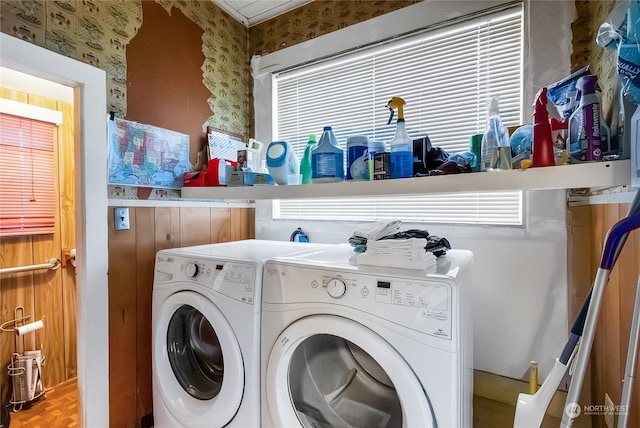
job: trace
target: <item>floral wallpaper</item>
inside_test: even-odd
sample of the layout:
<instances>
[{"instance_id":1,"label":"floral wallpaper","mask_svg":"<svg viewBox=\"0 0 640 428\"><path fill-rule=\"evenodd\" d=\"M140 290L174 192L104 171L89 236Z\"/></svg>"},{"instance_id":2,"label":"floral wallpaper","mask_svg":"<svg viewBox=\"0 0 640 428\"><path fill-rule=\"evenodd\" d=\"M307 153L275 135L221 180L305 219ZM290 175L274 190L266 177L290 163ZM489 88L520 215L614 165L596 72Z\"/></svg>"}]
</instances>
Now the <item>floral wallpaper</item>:
<instances>
[{"instance_id":1,"label":"floral wallpaper","mask_svg":"<svg viewBox=\"0 0 640 428\"><path fill-rule=\"evenodd\" d=\"M250 28L250 56L257 55L264 55L343 28L393 11L413 4L423 0L335 0L331 1L317 0Z\"/></svg>"},{"instance_id":2,"label":"floral wallpaper","mask_svg":"<svg viewBox=\"0 0 640 428\"><path fill-rule=\"evenodd\" d=\"M144 19L140 0L22 0L4 1L0 5L0 31L25 40L45 48L105 70L107 76L108 110L123 118L127 112L126 61L126 46L136 34ZM203 29L202 48L206 60L202 65L204 86L212 93L208 101L213 114L202 127L211 126L244 135L249 135L253 120L250 105L250 73L247 55L248 45L248 29L209 0L155 0L170 13L182 13Z\"/></svg>"}]
</instances>

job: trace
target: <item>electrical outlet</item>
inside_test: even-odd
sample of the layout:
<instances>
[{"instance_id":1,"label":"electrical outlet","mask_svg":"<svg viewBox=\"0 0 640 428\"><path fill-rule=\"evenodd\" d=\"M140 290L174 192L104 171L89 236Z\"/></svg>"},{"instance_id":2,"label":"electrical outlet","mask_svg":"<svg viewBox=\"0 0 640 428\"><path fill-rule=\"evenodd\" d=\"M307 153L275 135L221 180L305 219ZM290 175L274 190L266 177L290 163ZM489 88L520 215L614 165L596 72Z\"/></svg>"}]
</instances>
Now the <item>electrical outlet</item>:
<instances>
[{"instance_id":1,"label":"electrical outlet","mask_svg":"<svg viewBox=\"0 0 640 428\"><path fill-rule=\"evenodd\" d=\"M605 393L605 413L604 411L605 425L609 428L614 428L614 404L613 402L607 393Z\"/></svg>"},{"instance_id":2,"label":"electrical outlet","mask_svg":"<svg viewBox=\"0 0 640 428\"><path fill-rule=\"evenodd\" d=\"M115 223L115 230L130 230L129 215L129 207L122 207L114 209Z\"/></svg>"}]
</instances>

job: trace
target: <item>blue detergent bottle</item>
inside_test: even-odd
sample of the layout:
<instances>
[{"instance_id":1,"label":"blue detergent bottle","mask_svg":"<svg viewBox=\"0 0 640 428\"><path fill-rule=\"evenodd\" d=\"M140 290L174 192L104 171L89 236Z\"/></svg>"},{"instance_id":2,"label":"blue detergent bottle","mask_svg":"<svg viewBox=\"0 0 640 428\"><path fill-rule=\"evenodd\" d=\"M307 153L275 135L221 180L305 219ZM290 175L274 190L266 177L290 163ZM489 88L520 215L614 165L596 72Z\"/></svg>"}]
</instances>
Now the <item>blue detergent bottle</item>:
<instances>
[{"instance_id":1,"label":"blue detergent bottle","mask_svg":"<svg viewBox=\"0 0 640 428\"><path fill-rule=\"evenodd\" d=\"M394 114L394 109L398 108L398 115L396 131L395 135L390 144L390 154L391 178L409 178L413 176L413 159L412 149L413 143L406 131L403 108L406 103L402 98L396 97L392 97L387 106L391 113L388 124L390 124Z\"/></svg>"},{"instance_id":2,"label":"blue detergent bottle","mask_svg":"<svg viewBox=\"0 0 640 428\"><path fill-rule=\"evenodd\" d=\"M325 126L321 137L315 148L312 151L311 157L312 175L312 183L333 182L344 181L344 150L338 146L337 140L330 126Z\"/></svg>"}]
</instances>

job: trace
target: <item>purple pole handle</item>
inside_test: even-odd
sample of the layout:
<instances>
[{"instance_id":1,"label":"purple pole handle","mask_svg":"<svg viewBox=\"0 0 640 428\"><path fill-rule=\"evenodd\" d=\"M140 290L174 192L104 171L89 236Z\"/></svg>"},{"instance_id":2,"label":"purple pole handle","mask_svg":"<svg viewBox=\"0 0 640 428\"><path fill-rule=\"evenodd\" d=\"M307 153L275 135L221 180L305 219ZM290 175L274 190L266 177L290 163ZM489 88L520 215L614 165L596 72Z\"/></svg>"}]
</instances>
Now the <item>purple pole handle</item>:
<instances>
[{"instance_id":1,"label":"purple pole handle","mask_svg":"<svg viewBox=\"0 0 640 428\"><path fill-rule=\"evenodd\" d=\"M606 242L603 252L600 268L610 270L612 269L629 233L634 230L640 227L640 213L636 213L628 217L617 222L609 231L607 235Z\"/></svg>"}]
</instances>

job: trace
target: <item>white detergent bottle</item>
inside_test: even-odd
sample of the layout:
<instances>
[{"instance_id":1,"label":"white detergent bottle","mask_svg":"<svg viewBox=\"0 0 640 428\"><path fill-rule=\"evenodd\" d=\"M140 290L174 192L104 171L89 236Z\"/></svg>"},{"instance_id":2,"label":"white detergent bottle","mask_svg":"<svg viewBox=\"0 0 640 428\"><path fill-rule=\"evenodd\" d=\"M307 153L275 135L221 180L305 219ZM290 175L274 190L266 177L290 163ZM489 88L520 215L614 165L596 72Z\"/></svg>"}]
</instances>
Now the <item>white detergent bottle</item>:
<instances>
[{"instance_id":1,"label":"white detergent bottle","mask_svg":"<svg viewBox=\"0 0 640 428\"><path fill-rule=\"evenodd\" d=\"M338 146L337 140L330 126L325 126L321 137L315 148L311 152L312 183L333 182L344 181L344 150Z\"/></svg>"},{"instance_id":2,"label":"white detergent bottle","mask_svg":"<svg viewBox=\"0 0 640 428\"><path fill-rule=\"evenodd\" d=\"M407 135L405 122L403 108L406 103L402 98L396 97L392 97L387 106L392 113L387 124L390 124L394 113L394 109L398 108L398 115L396 132L390 144L390 152L391 178L409 178L413 176L413 142Z\"/></svg>"}]
</instances>

